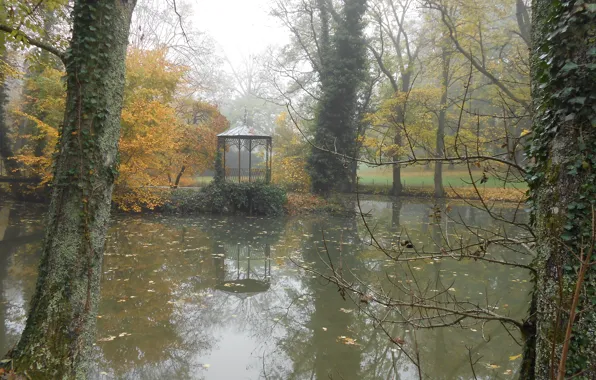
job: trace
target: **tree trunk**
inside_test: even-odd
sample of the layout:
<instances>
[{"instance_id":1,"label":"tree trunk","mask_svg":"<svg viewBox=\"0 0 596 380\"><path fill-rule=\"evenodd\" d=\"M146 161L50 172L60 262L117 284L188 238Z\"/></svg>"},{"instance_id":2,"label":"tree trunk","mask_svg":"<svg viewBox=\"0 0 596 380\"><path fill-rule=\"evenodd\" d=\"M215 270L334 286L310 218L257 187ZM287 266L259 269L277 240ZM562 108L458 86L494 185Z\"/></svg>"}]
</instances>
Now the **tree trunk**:
<instances>
[{"instance_id":1,"label":"tree trunk","mask_svg":"<svg viewBox=\"0 0 596 380\"><path fill-rule=\"evenodd\" d=\"M8 127L6 105L9 100L9 92L6 75L0 72L0 154L2 162L0 164L3 169L1 174L12 177L17 177L21 176L21 167L17 161L13 159L14 157L14 141L10 140ZM23 192L27 185L16 183L11 183L9 187L13 197L16 199L23 199ZM0 59L7 63L6 55Z\"/></svg>"},{"instance_id":2,"label":"tree trunk","mask_svg":"<svg viewBox=\"0 0 596 380\"><path fill-rule=\"evenodd\" d=\"M185 171L186 167L183 165L180 170L177 176L174 184L174 188L178 188L180 180Z\"/></svg>"},{"instance_id":3,"label":"tree trunk","mask_svg":"<svg viewBox=\"0 0 596 380\"><path fill-rule=\"evenodd\" d=\"M66 57L67 85L66 112L56 160L52 195L47 218L47 229L41 256L39 275L25 329L17 346L9 354L18 370L26 370L31 378L86 378L89 367L89 355L95 340L95 326L99 293L99 284L106 232L109 220L113 185L117 171L118 143L120 132L120 121L125 75L125 59L131 15L135 4L135 0L113 0L107 1L77 0L73 10L73 37Z\"/></svg>"},{"instance_id":4,"label":"tree trunk","mask_svg":"<svg viewBox=\"0 0 596 380\"><path fill-rule=\"evenodd\" d=\"M403 186L401 180L401 165L393 165L392 174L392 195L398 197L403 191ZM398 146L401 146L402 142L401 136L400 132L395 134L393 143ZM398 161L400 158L400 156L396 155L392 157L393 161Z\"/></svg>"},{"instance_id":5,"label":"tree trunk","mask_svg":"<svg viewBox=\"0 0 596 380\"><path fill-rule=\"evenodd\" d=\"M401 127L402 127L405 120L405 105L397 109L397 120L400 125L398 126L395 134L393 143L398 146L401 147L403 143ZM396 197L403 193L403 185L401 181L401 167L398 165L393 165L393 183L392 192ZM411 72L411 67L409 67L403 71L401 81L401 91L405 93L410 92ZM393 161L400 161L400 156L396 155L393 157Z\"/></svg>"},{"instance_id":6,"label":"tree trunk","mask_svg":"<svg viewBox=\"0 0 596 380\"><path fill-rule=\"evenodd\" d=\"M535 322L535 347L527 347L524 370L533 370L529 378L543 379L554 378L558 371L562 349L566 343L564 335L580 267L579 256L594 248L592 225L596 196L596 129L593 125L593 109L596 105L596 94L593 79L596 56L591 50L595 36L596 14L593 10L594 1L553 2L549 0L534 0L533 8L532 92L536 113L534 117L533 136L528 158L534 162L529 174L530 199L533 210L533 223L537 239L535 266L537 270L536 287L533 294L536 310L529 322ZM581 372L581 379L596 379L596 320L594 308L596 301L596 266L592 265L587 270L577 309L581 311L573 322L573 332L569 343L569 353L565 369L568 378ZM531 335L527 340L531 346L533 340Z\"/></svg>"},{"instance_id":7,"label":"tree trunk","mask_svg":"<svg viewBox=\"0 0 596 380\"><path fill-rule=\"evenodd\" d=\"M442 90L440 102L440 106L436 139L436 152L437 158L445 157L445 147L444 140L446 121L447 105L449 81L450 57L451 52L444 47L442 49L442 76L441 78ZM443 165L442 161L436 161L434 171L434 197L441 198L445 197L445 191L443 185L442 169Z\"/></svg>"},{"instance_id":8,"label":"tree trunk","mask_svg":"<svg viewBox=\"0 0 596 380\"><path fill-rule=\"evenodd\" d=\"M0 155L3 161L2 164L7 175L18 175L14 172L18 169L17 161L10 159L14 156L11 142L9 139L6 110L6 105L8 102L8 91L5 74L0 71ZM5 57L0 57L1 61L6 61Z\"/></svg>"}]
</instances>

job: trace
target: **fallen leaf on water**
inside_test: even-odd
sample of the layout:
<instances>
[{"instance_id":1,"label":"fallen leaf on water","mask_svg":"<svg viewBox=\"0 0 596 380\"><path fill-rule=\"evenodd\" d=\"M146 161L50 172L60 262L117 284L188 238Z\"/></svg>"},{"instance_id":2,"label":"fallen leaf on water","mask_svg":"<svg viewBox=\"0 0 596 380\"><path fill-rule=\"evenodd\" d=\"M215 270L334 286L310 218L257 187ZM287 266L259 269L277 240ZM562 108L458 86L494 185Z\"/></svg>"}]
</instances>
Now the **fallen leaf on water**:
<instances>
[{"instance_id":1,"label":"fallen leaf on water","mask_svg":"<svg viewBox=\"0 0 596 380\"><path fill-rule=\"evenodd\" d=\"M486 363L487 364L485 364L488 369L496 369L501 367L499 365Z\"/></svg>"},{"instance_id":2,"label":"fallen leaf on water","mask_svg":"<svg viewBox=\"0 0 596 380\"><path fill-rule=\"evenodd\" d=\"M390 338L392 339L390 340L394 343L399 344L397 345L402 345L406 343L405 340L399 337Z\"/></svg>"},{"instance_id":3,"label":"fallen leaf on water","mask_svg":"<svg viewBox=\"0 0 596 380\"><path fill-rule=\"evenodd\" d=\"M354 311L351 309L340 308L339 310L344 313L350 313Z\"/></svg>"},{"instance_id":4,"label":"fallen leaf on water","mask_svg":"<svg viewBox=\"0 0 596 380\"><path fill-rule=\"evenodd\" d=\"M339 336L337 340L337 341L342 343L346 345L355 345L355 346L359 345L356 341L355 339L344 336Z\"/></svg>"},{"instance_id":5,"label":"fallen leaf on water","mask_svg":"<svg viewBox=\"0 0 596 380\"><path fill-rule=\"evenodd\" d=\"M115 336L109 336L107 337L98 339L99 342L103 342L112 341L117 337Z\"/></svg>"},{"instance_id":6,"label":"fallen leaf on water","mask_svg":"<svg viewBox=\"0 0 596 380\"><path fill-rule=\"evenodd\" d=\"M327 328L326 327L322 327L323 332L324 331L327 331Z\"/></svg>"},{"instance_id":7,"label":"fallen leaf on water","mask_svg":"<svg viewBox=\"0 0 596 380\"><path fill-rule=\"evenodd\" d=\"M510 356L509 359L511 361L513 361L518 359L523 355L521 354L517 354L519 355Z\"/></svg>"},{"instance_id":8,"label":"fallen leaf on water","mask_svg":"<svg viewBox=\"0 0 596 380\"><path fill-rule=\"evenodd\" d=\"M507 370L502 374L506 375L510 375L512 374L512 370L510 369Z\"/></svg>"}]
</instances>

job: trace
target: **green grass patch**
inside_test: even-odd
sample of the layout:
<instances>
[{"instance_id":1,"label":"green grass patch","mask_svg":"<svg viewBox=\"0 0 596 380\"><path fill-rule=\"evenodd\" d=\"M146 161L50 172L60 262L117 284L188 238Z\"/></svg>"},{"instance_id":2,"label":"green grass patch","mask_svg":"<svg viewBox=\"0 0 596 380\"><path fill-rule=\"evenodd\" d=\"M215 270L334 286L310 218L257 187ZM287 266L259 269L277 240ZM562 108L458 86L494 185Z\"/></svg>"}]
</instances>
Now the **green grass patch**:
<instances>
[{"instance_id":1,"label":"green grass patch","mask_svg":"<svg viewBox=\"0 0 596 380\"><path fill-rule=\"evenodd\" d=\"M401 174L402 184L406 187L434 187L434 172L433 168L419 167L414 168L403 168ZM389 166L384 167L370 168L366 167L359 169L358 175L360 179L360 183L364 185L379 185L392 186L392 168ZM459 167L453 169L443 168L443 186L460 188L465 187L472 187L471 183L471 179L467 169ZM488 179L486 183L481 185L476 183L483 188L503 188L504 182L488 174ZM472 174L474 181L479 181L482 177L482 170L474 170ZM507 183L505 187L525 188L525 183Z\"/></svg>"}]
</instances>

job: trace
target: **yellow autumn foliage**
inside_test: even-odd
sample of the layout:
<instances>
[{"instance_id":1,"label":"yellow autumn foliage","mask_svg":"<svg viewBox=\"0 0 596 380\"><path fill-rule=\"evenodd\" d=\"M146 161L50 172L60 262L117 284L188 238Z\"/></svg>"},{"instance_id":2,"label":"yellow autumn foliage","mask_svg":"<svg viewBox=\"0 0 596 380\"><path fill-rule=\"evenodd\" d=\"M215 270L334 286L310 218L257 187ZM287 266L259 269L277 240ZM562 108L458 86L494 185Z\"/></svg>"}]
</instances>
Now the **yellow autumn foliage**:
<instances>
[{"instance_id":1,"label":"yellow autumn foliage","mask_svg":"<svg viewBox=\"0 0 596 380\"><path fill-rule=\"evenodd\" d=\"M310 177L306 170L306 160L309 149L308 145L302 138L298 131L294 129L292 124L289 119L288 115L284 112L279 115L276 120L276 134L274 138L276 142L275 151L272 158L272 181L292 191L303 192L309 192L311 183Z\"/></svg>"},{"instance_id":2,"label":"yellow autumn foliage","mask_svg":"<svg viewBox=\"0 0 596 380\"><path fill-rule=\"evenodd\" d=\"M122 126L119 147L120 162L113 197L114 202L122 209L128 211L139 211L145 208L152 209L163 204L165 192L159 188L171 186L184 175L188 176L212 167L216 149L216 135L228 127L228 123L215 106L187 96L179 97L187 94L184 79L188 68L168 62L166 49L146 50L130 49L127 56L127 74L121 121ZM63 72L48 68L26 82L27 98L13 113L21 125L33 125L26 129L22 128L19 136L24 142L16 157L26 172L42 178L42 187L52 180L52 154L57 141L65 104L65 90L61 79Z\"/></svg>"}]
</instances>

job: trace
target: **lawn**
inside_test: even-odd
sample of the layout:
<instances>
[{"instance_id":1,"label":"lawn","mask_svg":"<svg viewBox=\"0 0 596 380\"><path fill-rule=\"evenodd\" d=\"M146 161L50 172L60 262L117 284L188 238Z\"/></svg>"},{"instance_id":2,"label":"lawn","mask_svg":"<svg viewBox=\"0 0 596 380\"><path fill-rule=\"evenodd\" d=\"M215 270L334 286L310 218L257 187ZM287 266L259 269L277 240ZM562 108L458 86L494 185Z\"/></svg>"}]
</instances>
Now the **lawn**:
<instances>
[{"instance_id":1,"label":"lawn","mask_svg":"<svg viewBox=\"0 0 596 380\"><path fill-rule=\"evenodd\" d=\"M403 187L422 188L426 187L430 188L434 187L434 172L433 168L427 168L421 166L415 167L403 168L401 174ZM371 167L361 166L358 172L360 183L366 185L391 186L392 182L392 170L390 166L378 167ZM443 171L443 183L445 188L452 187L459 188L471 187L469 175L468 171L463 167L456 167L452 169L445 167ZM182 186L202 186L207 184L212 181L213 177L209 176L197 176L195 177L183 177L180 184ZM489 175L487 182L481 185L477 182L478 186L482 188L502 188L504 183L500 180ZM513 187L521 189L526 189L525 183L509 183L506 187ZM474 180L478 181L482 176L482 170L475 170L473 173Z\"/></svg>"},{"instance_id":2,"label":"lawn","mask_svg":"<svg viewBox=\"0 0 596 380\"><path fill-rule=\"evenodd\" d=\"M406 187L434 187L434 168L414 167L411 168L403 168L401 172L402 184ZM358 174L360 178L360 183L371 185L383 185L390 186L392 183L392 169L390 166L382 167L368 167L364 166L359 169ZM469 187L471 181L467 169L459 167L451 169L445 167L443 171L443 183L444 187ZM499 188L504 186L502 181L489 175L486 183L481 185L477 182L479 186L487 188ZM472 172L475 181L482 179L482 171L477 170ZM520 183L509 183L508 187L524 188L526 184Z\"/></svg>"}]
</instances>

